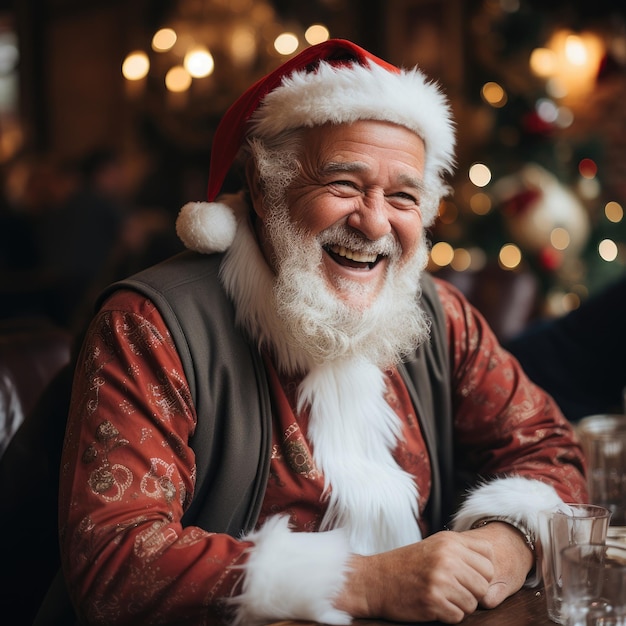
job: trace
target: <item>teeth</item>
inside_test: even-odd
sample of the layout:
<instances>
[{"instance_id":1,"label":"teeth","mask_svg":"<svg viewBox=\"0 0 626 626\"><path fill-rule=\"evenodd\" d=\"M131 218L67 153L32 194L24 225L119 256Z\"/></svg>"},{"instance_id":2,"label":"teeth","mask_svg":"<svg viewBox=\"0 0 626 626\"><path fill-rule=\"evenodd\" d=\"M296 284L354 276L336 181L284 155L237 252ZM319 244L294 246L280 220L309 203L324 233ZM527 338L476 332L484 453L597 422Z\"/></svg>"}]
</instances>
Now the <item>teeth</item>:
<instances>
[{"instance_id":1,"label":"teeth","mask_svg":"<svg viewBox=\"0 0 626 626\"><path fill-rule=\"evenodd\" d=\"M342 246L337 246L335 245L331 247L332 252L338 255L357 262L367 263L371 263L375 262L377 258L377 254L368 254L357 251L349 250Z\"/></svg>"}]
</instances>

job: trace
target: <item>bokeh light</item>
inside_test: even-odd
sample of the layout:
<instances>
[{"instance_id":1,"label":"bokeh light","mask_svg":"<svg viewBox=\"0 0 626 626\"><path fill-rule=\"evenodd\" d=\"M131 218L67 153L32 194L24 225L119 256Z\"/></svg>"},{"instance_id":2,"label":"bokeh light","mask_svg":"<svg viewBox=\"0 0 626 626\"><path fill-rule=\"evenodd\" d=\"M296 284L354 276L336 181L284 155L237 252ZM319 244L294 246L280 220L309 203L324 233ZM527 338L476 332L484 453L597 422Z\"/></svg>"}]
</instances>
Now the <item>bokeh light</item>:
<instances>
[{"instance_id":1,"label":"bokeh light","mask_svg":"<svg viewBox=\"0 0 626 626\"><path fill-rule=\"evenodd\" d=\"M190 50L187 53L184 58L184 67L192 78L202 78L208 76L214 72L214 59L210 52L205 47L197 47Z\"/></svg>"},{"instance_id":2,"label":"bokeh light","mask_svg":"<svg viewBox=\"0 0 626 626\"><path fill-rule=\"evenodd\" d=\"M454 248L448 243L442 241L434 244L431 250L431 258L432 262L441 267L449 265L452 261L454 257Z\"/></svg>"},{"instance_id":3,"label":"bokeh light","mask_svg":"<svg viewBox=\"0 0 626 626\"><path fill-rule=\"evenodd\" d=\"M559 113L559 109L555 102L547 98L540 98L535 105L535 109L540 119L549 124L556 123Z\"/></svg>"},{"instance_id":4,"label":"bokeh light","mask_svg":"<svg viewBox=\"0 0 626 626\"><path fill-rule=\"evenodd\" d=\"M609 239L604 239L599 243L598 247L598 251L600 256L604 261L611 262L615 261L618 255L618 248L616 244L613 240Z\"/></svg>"},{"instance_id":5,"label":"bokeh light","mask_svg":"<svg viewBox=\"0 0 626 626\"><path fill-rule=\"evenodd\" d=\"M488 194L481 192L472 194L469 200L469 204L470 208L474 214L479 215L487 215L491 211L492 207L492 202L491 198Z\"/></svg>"},{"instance_id":6,"label":"bokeh light","mask_svg":"<svg viewBox=\"0 0 626 626\"><path fill-rule=\"evenodd\" d=\"M558 66L556 54L552 50L545 48L537 48L532 51L530 58L530 66L532 71L539 77L548 77L553 75L556 71Z\"/></svg>"},{"instance_id":7,"label":"bokeh light","mask_svg":"<svg viewBox=\"0 0 626 626\"><path fill-rule=\"evenodd\" d=\"M469 172L469 179L474 185L478 187L483 187L490 183L491 177L491 171L485 164L481 163L475 163L470 167Z\"/></svg>"},{"instance_id":8,"label":"bokeh light","mask_svg":"<svg viewBox=\"0 0 626 626\"><path fill-rule=\"evenodd\" d=\"M177 34L172 28L162 28L154 34L151 45L153 50L157 52L164 52L170 50L175 44L177 40Z\"/></svg>"},{"instance_id":9,"label":"bokeh light","mask_svg":"<svg viewBox=\"0 0 626 626\"><path fill-rule=\"evenodd\" d=\"M588 158L584 158L579 162L578 169L581 176L588 179L592 179L596 176L598 169L596 163L592 159Z\"/></svg>"},{"instance_id":10,"label":"bokeh light","mask_svg":"<svg viewBox=\"0 0 626 626\"><path fill-rule=\"evenodd\" d=\"M624 212L623 208L619 203L614 201L609 201L605 206L604 210L606 218L613 223L617 223L621 222L624 216Z\"/></svg>"},{"instance_id":11,"label":"bokeh light","mask_svg":"<svg viewBox=\"0 0 626 626\"><path fill-rule=\"evenodd\" d=\"M564 228L560 227L556 227L551 231L550 236L550 240L551 244L555 249L560 250L564 250L570 245L571 239L569 232Z\"/></svg>"},{"instance_id":12,"label":"bokeh light","mask_svg":"<svg viewBox=\"0 0 626 626\"><path fill-rule=\"evenodd\" d=\"M488 82L482 87L481 94L483 100L495 108L500 108L506 105L507 101L507 95L504 89L497 82Z\"/></svg>"},{"instance_id":13,"label":"bokeh light","mask_svg":"<svg viewBox=\"0 0 626 626\"><path fill-rule=\"evenodd\" d=\"M143 78L148 74L150 67L150 62L146 53L142 51L135 51L128 54L122 65L122 75L128 80L139 80Z\"/></svg>"},{"instance_id":14,"label":"bokeh light","mask_svg":"<svg viewBox=\"0 0 626 626\"><path fill-rule=\"evenodd\" d=\"M498 258L500 266L506 269L515 269L521 263L522 257L520 248L514 244L505 244L500 250Z\"/></svg>"},{"instance_id":15,"label":"bokeh light","mask_svg":"<svg viewBox=\"0 0 626 626\"><path fill-rule=\"evenodd\" d=\"M318 44L328 40L330 36L329 31L327 27L321 24L314 24L309 26L305 32L305 38L307 42L311 45Z\"/></svg>"},{"instance_id":16,"label":"bokeh light","mask_svg":"<svg viewBox=\"0 0 626 626\"><path fill-rule=\"evenodd\" d=\"M299 43L298 37L294 33L286 32L279 35L274 42L274 47L277 52L282 55L289 55L293 53L298 49Z\"/></svg>"},{"instance_id":17,"label":"bokeh light","mask_svg":"<svg viewBox=\"0 0 626 626\"><path fill-rule=\"evenodd\" d=\"M167 73L165 77L165 83L167 88L170 92L179 93L188 90L191 85L192 77L184 67L179 65L171 68Z\"/></svg>"},{"instance_id":18,"label":"bokeh light","mask_svg":"<svg viewBox=\"0 0 626 626\"><path fill-rule=\"evenodd\" d=\"M471 253L467 250L463 248L459 248L454 251L454 255L452 260L450 264L452 268L458 271L464 271L470 268L472 263L472 258Z\"/></svg>"}]
</instances>

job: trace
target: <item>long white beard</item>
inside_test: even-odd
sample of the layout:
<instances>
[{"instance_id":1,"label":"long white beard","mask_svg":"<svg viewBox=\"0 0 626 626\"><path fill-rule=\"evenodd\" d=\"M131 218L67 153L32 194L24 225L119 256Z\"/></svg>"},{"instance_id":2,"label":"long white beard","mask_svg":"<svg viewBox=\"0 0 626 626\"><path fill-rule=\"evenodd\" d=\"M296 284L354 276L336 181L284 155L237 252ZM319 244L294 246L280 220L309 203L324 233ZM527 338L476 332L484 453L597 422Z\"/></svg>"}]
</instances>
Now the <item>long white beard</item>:
<instances>
[{"instance_id":1,"label":"long white beard","mask_svg":"<svg viewBox=\"0 0 626 626\"><path fill-rule=\"evenodd\" d=\"M296 229L290 220L288 212L279 208L271 212L266 222L266 231L276 253L278 267L273 289L274 299L278 317L287 330L290 344L309 355L315 364L321 364L338 359L363 358L383 368L395 365L405 356L411 353L428 337L429 324L419 304L420 278L429 253L424 238L416 254L400 265L400 249L390 234L379 242L367 242L342 225L329 228L314 239ZM387 276L380 294L370 294L367 285L344 279L337 288L374 300L368 307L358 309L346 303L328 283L320 270L323 252L322 244L335 243L352 249L389 255Z\"/></svg>"},{"instance_id":2,"label":"long white beard","mask_svg":"<svg viewBox=\"0 0 626 626\"><path fill-rule=\"evenodd\" d=\"M249 224L242 223L222 265L221 276L226 289L236 304L236 320L262 346L268 346L276 360L277 368L285 372L306 374L299 387L299 412L310 406L309 437L316 465L325 478L328 507L322 522L322 530L340 527L347 529L353 552L369 555L420 540L421 535L418 523L418 491L413 477L398 466L392 455L403 430L400 420L385 399L385 380L382 367L394 365L428 336L428 322L419 305L419 279L425 261L426 247L409 265L398 270L371 307L362 311L353 310L331 293L324 279L315 271L302 271L302 263L294 258L279 264L281 268L299 268L275 276L265 261ZM306 258L313 248L297 242L295 257Z\"/></svg>"}]
</instances>

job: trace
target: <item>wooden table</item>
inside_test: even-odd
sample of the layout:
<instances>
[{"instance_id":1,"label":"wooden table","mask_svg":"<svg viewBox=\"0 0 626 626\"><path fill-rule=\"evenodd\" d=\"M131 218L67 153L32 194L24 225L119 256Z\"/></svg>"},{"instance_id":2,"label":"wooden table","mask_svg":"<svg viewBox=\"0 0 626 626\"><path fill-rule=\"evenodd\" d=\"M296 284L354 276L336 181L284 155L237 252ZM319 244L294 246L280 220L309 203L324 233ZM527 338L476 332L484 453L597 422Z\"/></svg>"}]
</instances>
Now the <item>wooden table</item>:
<instances>
[{"instance_id":1,"label":"wooden table","mask_svg":"<svg viewBox=\"0 0 626 626\"><path fill-rule=\"evenodd\" d=\"M548 618L545 599L543 590L531 589L523 589L502 603L499 607L491 610L480 610L465 618L461 624L467 626L555 626L555 623ZM395 623L382 620L354 620L354 626L390 626ZM272 626L315 626L316 622L300 621L287 621L275 622ZM440 622L432 622L428 623L421 622L418 626L433 626L441 624Z\"/></svg>"}]
</instances>

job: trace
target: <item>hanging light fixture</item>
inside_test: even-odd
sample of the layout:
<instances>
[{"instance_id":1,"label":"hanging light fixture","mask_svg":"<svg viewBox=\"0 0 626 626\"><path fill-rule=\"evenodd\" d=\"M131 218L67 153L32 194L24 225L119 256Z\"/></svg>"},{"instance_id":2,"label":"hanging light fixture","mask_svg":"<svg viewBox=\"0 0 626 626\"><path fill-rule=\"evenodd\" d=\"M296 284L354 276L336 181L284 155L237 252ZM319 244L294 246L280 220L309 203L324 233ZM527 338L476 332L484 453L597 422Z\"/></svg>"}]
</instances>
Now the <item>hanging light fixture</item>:
<instances>
[{"instance_id":1,"label":"hanging light fixture","mask_svg":"<svg viewBox=\"0 0 626 626\"><path fill-rule=\"evenodd\" d=\"M150 43L149 51L137 50L129 53L122 65L123 76L128 81L145 81L144 90L158 97L158 92L168 91L176 93L189 92L185 107L194 106L194 96L199 95L205 112L221 112L233 98L255 80L281 63L284 57L297 53L302 47L328 39L330 35L324 24L313 24L306 31L298 22L283 23L268 0L178 0L174 8L157 30L146 38ZM165 106L171 105L175 100L164 98Z\"/></svg>"}]
</instances>

